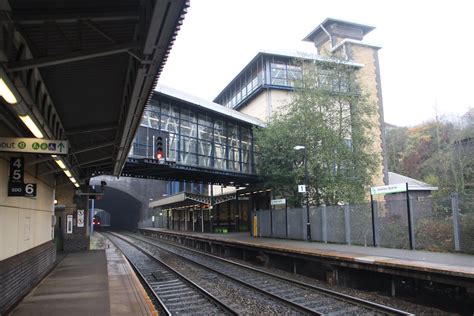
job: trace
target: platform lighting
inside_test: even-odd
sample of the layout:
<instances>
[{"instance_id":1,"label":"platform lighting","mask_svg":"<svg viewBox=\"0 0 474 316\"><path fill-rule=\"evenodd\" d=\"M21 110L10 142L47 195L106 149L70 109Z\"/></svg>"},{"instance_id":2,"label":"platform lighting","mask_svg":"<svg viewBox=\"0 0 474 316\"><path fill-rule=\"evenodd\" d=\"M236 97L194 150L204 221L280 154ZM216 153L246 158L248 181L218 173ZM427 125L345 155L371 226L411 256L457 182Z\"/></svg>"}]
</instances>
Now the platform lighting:
<instances>
[{"instance_id":1,"label":"platform lighting","mask_svg":"<svg viewBox=\"0 0 474 316\"><path fill-rule=\"evenodd\" d=\"M3 79L4 78L0 78L0 94L5 100L7 102L10 104L16 104L17 102L17 100L10 88L8 86Z\"/></svg>"},{"instance_id":2,"label":"platform lighting","mask_svg":"<svg viewBox=\"0 0 474 316\"><path fill-rule=\"evenodd\" d=\"M20 114L19 117L28 128L33 134L36 138L42 138L44 137L42 133L30 117L29 115L21 116Z\"/></svg>"},{"instance_id":3,"label":"platform lighting","mask_svg":"<svg viewBox=\"0 0 474 316\"><path fill-rule=\"evenodd\" d=\"M74 183L75 187L78 188L81 186L77 183Z\"/></svg>"},{"instance_id":4,"label":"platform lighting","mask_svg":"<svg viewBox=\"0 0 474 316\"><path fill-rule=\"evenodd\" d=\"M306 198L306 206L307 224L306 222L307 228L307 240L311 242L311 229L309 209L309 190L307 189L308 183L308 179L307 158L307 150L306 146L298 145L293 147L294 150L304 150L304 185L306 193L305 192Z\"/></svg>"},{"instance_id":5,"label":"platform lighting","mask_svg":"<svg viewBox=\"0 0 474 316\"><path fill-rule=\"evenodd\" d=\"M56 164L62 169L66 169L66 166L63 161L59 158L60 159L55 159Z\"/></svg>"},{"instance_id":6,"label":"platform lighting","mask_svg":"<svg viewBox=\"0 0 474 316\"><path fill-rule=\"evenodd\" d=\"M63 170L67 177L70 178L72 177L72 175L70 171L66 169L64 170Z\"/></svg>"},{"instance_id":7,"label":"platform lighting","mask_svg":"<svg viewBox=\"0 0 474 316\"><path fill-rule=\"evenodd\" d=\"M76 184L77 182L75 178L74 177L70 177L69 179L72 183Z\"/></svg>"}]
</instances>

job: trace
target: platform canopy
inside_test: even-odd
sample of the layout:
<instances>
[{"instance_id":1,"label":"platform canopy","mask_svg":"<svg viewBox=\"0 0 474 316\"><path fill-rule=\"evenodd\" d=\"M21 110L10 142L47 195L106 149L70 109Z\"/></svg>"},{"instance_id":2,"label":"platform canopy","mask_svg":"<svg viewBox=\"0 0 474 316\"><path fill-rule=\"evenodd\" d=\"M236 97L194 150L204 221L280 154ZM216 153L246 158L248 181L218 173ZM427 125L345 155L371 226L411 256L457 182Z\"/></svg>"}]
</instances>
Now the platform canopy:
<instances>
[{"instance_id":1,"label":"platform canopy","mask_svg":"<svg viewBox=\"0 0 474 316\"><path fill-rule=\"evenodd\" d=\"M176 208L184 208L196 206L203 206L209 207L210 205L214 205L226 202L227 201L234 200L238 197L236 193L226 194L213 197L206 195L197 194L185 192L182 192L175 194L149 203L149 208L171 209Z\"/></svg>"},{"instance_id":2,"label":"platform canopy","mask_svg":"<svg viewBox=\"0 0 474 316\"><path fill-rule=\"evenodd\" d=\"M188 0L12 0L1 2L0 77L10 87L18 103L0 105L0 121L7 122L19 137L32 137L31 131L19 120L19 116L28 115L46 139L61 139L70 141L70 155L61 159L78 179L87 179L95 172L120 175L143 111L148 101L175 39L189 4ZM51 173L62 171L49 156L38 156L38 161L49 163Z\"/></svg>"}]
</instances>

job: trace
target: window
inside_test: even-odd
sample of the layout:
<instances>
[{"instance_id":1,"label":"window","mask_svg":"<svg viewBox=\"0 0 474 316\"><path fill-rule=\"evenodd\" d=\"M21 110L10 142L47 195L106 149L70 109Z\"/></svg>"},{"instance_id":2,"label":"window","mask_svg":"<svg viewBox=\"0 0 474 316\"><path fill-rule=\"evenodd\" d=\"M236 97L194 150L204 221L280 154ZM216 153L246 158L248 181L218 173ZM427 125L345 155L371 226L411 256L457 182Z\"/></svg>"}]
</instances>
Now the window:
<instances>
[{"instance_id":1,"label":"window","mask_svg":"<svg viewBox=\"0 0 474 316\"><path fill-rule=\"evenodd\" d=\"M287 68L288 85L293 86L295 86L295 82L302 80L302 74L301 67L293 65L288 65Z\"/></svg>"},{"instance_id":2,"label":"window","mask_svg":"<svg viewBox=\"0 0 474 316\"><path fill-rule=\"evenodd\" d=\"M271 66L271 84L276 85L287 85L286 65L285 64L277 63L271 63L270 68Z\"/></svg>"}]
</instances>

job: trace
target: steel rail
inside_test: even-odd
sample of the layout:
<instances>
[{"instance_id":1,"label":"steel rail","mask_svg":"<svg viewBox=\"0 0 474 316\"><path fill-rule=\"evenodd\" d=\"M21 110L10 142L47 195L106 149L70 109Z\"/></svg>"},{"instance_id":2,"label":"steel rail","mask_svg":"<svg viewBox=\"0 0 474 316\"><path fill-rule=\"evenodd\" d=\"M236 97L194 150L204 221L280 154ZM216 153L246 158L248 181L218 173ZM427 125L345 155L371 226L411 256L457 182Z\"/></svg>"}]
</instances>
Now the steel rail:
<instances>
[{"instance_id":1,"label":"steel rail","mask_svg":"<svg viewBox=\"0 0 474 316\"><path fill-rule=\"evenodd\" d=\"M414 315L414 314L377 303L346 294L341 293L325 288L295 280L250 266L236 262L210 254L199 251L183 246L160 239L153 238L146 236L145 238L164 243L174 247L182 249L218 260L236 266L259 273L264 274L283 281L324 293L329 296L354 304L361 305L373 309L394 315ZM148 240L145 240L134 235L132 237L162 249L160 246L155 244ZM189 261L196 262L187 258L186 258L181 255L177 254L178 255ZM206 266L203 266L209 269L213 269ZM215 272L222 274L222 273L212 270ZM268 294L272 295L274 294L270 293ZM311 312L314 313L313 309Z\"/></svg>"},{"instance_id":2,"label":"steel rail","mask_svg":"<svg viewBox=\"0 0 474 316\"><path fill-rule=\"evenodd\" d=\"M225 312L230 315L238 315L238 313L229 307L219 299L215 296L196 283L185 276L181 273L152 254L148 251L140 247L123 237L118 234L111 232L107 232L110 234L126 242L143 253L150 258L154 260L163 266L174 274L179 278L197 290L211 302L216 305ZM151 287L154 294L159 298L159 294ZM159 301L165 304L160 298ZM127 260L131 260L127 258Z\"/></svg>"},{"instance_id":3,"label":"steel rail","mask_svg":"<svg viewBox=\"0 0 474 316\"><path fill-rule=\"evenodd\" d=\"M157 307L163 311L167 315L172 315L164 303L158 295L154 290L151 285L146 278L141 272L139 268L135 265L132 260L130 260L129 256L122 251L121 252L127 260L139 278L142 282L142 284L145 284L147 288L147 293L151 293L151 294L156 301L158 305ZM115 245L116 248L120 250L120 249L117 244L116 244L110 239L106 237L106 234L100 233L98 233L104 235L104 237L108 239L111 243Z\"/></svg>"}]
</instances>

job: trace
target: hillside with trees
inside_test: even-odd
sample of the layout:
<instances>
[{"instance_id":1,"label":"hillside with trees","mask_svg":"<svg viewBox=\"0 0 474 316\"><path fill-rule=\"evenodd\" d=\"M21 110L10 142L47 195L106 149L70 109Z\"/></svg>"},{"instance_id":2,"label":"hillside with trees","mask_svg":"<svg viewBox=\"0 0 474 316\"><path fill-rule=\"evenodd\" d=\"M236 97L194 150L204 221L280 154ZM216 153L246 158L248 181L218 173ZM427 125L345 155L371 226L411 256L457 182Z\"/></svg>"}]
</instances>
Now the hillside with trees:
<instances>
[{"instance_id":1,"label":"hillside with trees","mask_svg":"<svg viewBox=\"0 0 474 316\"><path fill-rule=\"evenodd\" d=\"M456 120L450 120L437 117L429 121L414 127L404 127L386 126L386 145L389 170L398 173L420 180L439 187L438 195L444 195L454 192L465 193L474 192L474 110L471 110Z\"/></svg>"}]
</instances>

